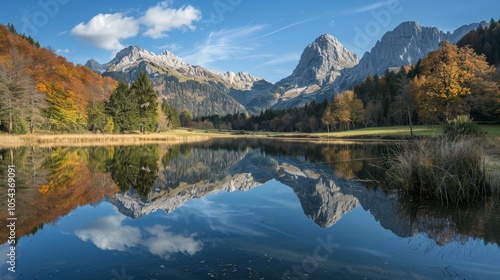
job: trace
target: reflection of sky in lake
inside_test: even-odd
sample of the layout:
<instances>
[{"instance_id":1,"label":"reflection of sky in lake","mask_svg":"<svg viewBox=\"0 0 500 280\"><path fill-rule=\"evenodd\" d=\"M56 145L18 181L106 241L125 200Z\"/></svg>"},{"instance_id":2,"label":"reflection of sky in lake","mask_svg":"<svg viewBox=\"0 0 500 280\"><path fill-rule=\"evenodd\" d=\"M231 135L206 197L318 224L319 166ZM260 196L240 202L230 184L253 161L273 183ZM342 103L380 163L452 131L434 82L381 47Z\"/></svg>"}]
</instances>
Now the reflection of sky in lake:
<instances>
[{"instance_id":1,"label":"reflection of sky in lake","mask_svg":"<svg viewBox=\"0 0 500 280\"><path fill-rule=\"evenodd\" d=\"M202 242L195 240L196 234L186 235L176 234L169 232L167 227L162 225L157 224L150 227L146 227L142 230L138 227L131 226L123 224L127 217L117 213L116 215L99 218L89 225L75 231L76 235L83 241L90 241L103 250L110 250L125 251L126 249L133 250L135 247L142 246L146 248L153 254L168 259L171 254L178 253L193 255L202 248Z\"/></svg>"},{"instance_id":2,"label":"reflection of sky in lake","mask_svg":"<svg viewBox=\"0 0 500 280\"><path fill-rule=\"evenodd\" d=\"M117 275L127 275L140 279L209 279L210 275L220 279L281 279L284 274L300 279L307 273L310 279L353 278L388 279L498 279L499 275L500 251L496 245L486 245L480 240L468 240L462 244L454 242L439 247L422 232L408 238L400 238L390 230L382 228L377 218L359 206L347 213L331 228L321 228L305 215L298 198L292 188L273 180L265 184L245 192L221 192L190 200L170 214L158 211L137 219L132 219L121 214L114 205L106 202L77 208L68 215L46 226L36 234L22 237L17 248L18 258L18 274L7 274L5 263L0 274L1 279L18 279L23 277L45 279L117 279ZM317 251L324 257L314 263ZM2 254L6 253L6 247L1 246Z\"/></svg>"}]
</instances>

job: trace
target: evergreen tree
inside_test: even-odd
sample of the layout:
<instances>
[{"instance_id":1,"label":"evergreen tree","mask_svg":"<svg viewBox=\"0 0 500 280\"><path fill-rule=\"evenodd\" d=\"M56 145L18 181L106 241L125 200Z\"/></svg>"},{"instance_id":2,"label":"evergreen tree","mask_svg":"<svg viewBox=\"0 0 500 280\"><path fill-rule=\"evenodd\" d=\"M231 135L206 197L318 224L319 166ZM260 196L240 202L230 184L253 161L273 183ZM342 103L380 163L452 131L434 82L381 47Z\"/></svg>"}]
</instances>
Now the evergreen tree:
<instances>
[{"instance_id":1,"label":"evergreen tree","mask_svg":"<svg viewBox=\"0 0 500 280\"><path fill-rule=\"evenodd\" d=\"M179 128L180 126L180 121L179 114L176 108L174 107L169 106L168 102L164 100L161 107L163 113L165 117L169 123L168 125L173 128Z\"/></svg>"},{"instance_id":2,"label":"evergreen tree","mask_svg":"<svg viewBox=\"0 0 500 280\"><path fill-rule=\"evenodd\" d=\"M138 106L139 118L139 128L142 133L147 132L145 131L153 132L157 130L159 117L157 109L158 105L158 98L152 85L146 73L145 72L141 72L136 80L132 85L130 91L136 101Z\"/></svg>"},{"instance_id":3,"label":"evergreen tree","mask_svg":"<svg viewBox=\"0 0 500 280\"><path fill-rule=\"evenodd\" d=\"M139 128L139 108L135 100L134 96L130 94L130 90L128 85L124 82L120 82L116 89L113 92L108 103L106 105L106 113L111 116L114 122L114 129L122 133L135 130Z\"/></svg>"},{"instance_id":4,"label":"evergreen tree","mask_svg":"<svg viewBox=\"0 0 500 280\"><path fill-rule=\"evenodd\" d=\"M180 114L179 116L180 120L180 123L182 127L187 127L191 124L192 120L192 118L191 114L188 109L183 109Z\"/></svg>"}]
</instances>

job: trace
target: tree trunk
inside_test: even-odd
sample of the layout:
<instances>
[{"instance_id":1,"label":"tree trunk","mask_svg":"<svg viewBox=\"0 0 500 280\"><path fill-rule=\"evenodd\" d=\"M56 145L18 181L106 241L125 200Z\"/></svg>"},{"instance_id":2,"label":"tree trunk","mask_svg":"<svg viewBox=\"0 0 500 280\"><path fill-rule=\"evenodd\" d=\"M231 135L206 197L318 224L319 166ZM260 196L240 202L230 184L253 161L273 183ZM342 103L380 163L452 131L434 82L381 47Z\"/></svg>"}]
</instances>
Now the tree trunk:
<instances>
[{"instance_id":1,"label":"tree trunk","mask_svg":"<svg viewBox=\"0 0 500 280\"><path fill-rule=\"evenodd\" d=\"M409 121L410 131L410 137L413 139L414 138L413 127L411 113L410 106L407 106L408 114Z\"/></svg>"},{"instance_id":2,"label":"tree trunk","mask_svg":"<svg viewBox=\"0 0 500 280\"><path fill-rule=\"evenodd\" d=\"M9 125L8 130L9 134L12 134L13 130L13 119L12 112L9 112Z\"/></svg>"}]
</instances>

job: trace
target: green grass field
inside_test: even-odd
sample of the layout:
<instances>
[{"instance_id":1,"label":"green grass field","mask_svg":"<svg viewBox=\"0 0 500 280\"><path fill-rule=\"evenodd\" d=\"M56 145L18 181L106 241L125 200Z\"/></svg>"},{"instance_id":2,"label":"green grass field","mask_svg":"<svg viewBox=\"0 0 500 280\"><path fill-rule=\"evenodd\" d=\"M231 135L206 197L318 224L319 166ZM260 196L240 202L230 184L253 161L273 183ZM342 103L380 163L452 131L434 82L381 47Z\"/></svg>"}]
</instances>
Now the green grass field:
<instances>
[{"instance_id":1,"label":"green grass field","mask_svg":"<svg viewBox=\"0 0 500 280\"><path fill-rule=\"evenodd\" d=\"M410 136L410 130L408 126L395 126L393 127L377 127L363 128L354 130L338 132L326 133L318 133L317 135L325 136L330 137L361 137L365 136L369 137L386 136ZM413 127L414 134L418 136L438 136L441 132L440 126L434 126L418 125ZM480 125L481 129L486 132L487 137L500 137L500 125Z\"/></svg>"},{"instance_id":2,"label":"green grass field","mask_svg":"<svg viewBox=\"0 0 500 280\"><path fill-rule=\"evenodd\" d=\"M377 127L363 128L354 130L338 132L324 133L318 133L318 135L332 137L343 137L341 138L350 137L359 137L368 136L372 137L383 136L410 136L410 130L408 126L395 126L393 127ZM439 127L419 126L414 126L413 129L415 135L422 136L432 136L439 135L440 131Z\"/></svg>"},{"instance_id":3,"label":"green grass field","mask_svg":"<svg viewBox=\"0 0 500 280\"><path fill-rule=\"evenodd\" d=\"M410 130L408 126L394 126L392 127L374 127L364 128L346 131L325 133L288 133L266 132L254 132L250 131L244 133L246 134L255 135L266 135L270 137L288 137L311 138L367 138L409 136L410 134ZM413 127L414 134L418 136L436 136L442 133L440 126L417 125ZM500 125L480 125L481 129L487 133L487 137L500 137ZM210 131L215 133L215 130Z\"/></svg>"}]
</instances>

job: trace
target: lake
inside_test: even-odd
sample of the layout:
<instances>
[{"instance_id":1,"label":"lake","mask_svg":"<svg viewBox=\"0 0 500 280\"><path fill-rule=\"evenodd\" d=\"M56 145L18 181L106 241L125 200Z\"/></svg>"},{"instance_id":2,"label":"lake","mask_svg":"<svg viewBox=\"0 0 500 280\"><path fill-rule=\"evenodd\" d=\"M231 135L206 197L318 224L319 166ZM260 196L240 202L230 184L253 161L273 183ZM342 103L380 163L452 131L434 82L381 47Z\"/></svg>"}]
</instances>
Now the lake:
<instances>
[{"instance_id":1,"label":"lake","mask_svg":"<svg viewBox=\"0 0 500 280\"><path fill-rule=\"evenodd\" d=\"M386 189L383 181L384 155L390 144L352 144L295 142L260 139L233 140L227 139L179 145L152 145L136 146L21 148L0 151L1 201L1 219L8 225L15 217L15 272L9 271L10 238L11 230L5 226L0 229L1 279L334 279L500 279L500 205L495 197L471 205L445 206L433 202L400 198L396 192ZM10 216L8 210L8 165L15 165L15 210Z\"/></svg>"}]
</instances>

